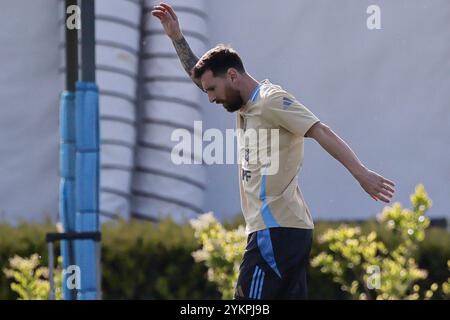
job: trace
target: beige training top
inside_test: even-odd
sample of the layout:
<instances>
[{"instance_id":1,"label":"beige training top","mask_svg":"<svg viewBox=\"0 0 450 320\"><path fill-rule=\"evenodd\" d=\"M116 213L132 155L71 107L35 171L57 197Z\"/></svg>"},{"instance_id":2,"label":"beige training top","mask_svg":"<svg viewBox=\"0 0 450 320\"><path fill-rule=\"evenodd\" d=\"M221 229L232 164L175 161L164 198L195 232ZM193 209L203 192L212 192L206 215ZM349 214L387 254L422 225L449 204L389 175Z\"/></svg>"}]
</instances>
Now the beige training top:
<instances>
[{"instance_id":1,"label":"beige training top","mask_svg":"<svg viewBox=\"0 0 450 320\"><path fill-rule=\"evenodd\" d=\"M288 227L308 229L314 229L313 221L298 184L298 174L303 161L304 135L319 119L309 110L279 86L273 84L264 79L255 90L250 99L237 114L237 136L239 155L239 178L241 206L246 223L246 234L268 228L279 227Z\"/></svg>"}]
</instances>

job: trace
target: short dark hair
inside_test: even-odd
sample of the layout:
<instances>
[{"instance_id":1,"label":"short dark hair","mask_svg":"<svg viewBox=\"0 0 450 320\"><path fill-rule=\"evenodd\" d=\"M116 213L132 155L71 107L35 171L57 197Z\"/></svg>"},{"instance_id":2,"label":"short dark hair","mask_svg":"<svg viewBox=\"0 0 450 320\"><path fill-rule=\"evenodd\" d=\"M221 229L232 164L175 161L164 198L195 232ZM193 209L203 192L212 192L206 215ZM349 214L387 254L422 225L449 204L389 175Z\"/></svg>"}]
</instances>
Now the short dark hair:
<instances>
[{"instance_id":1,"label":"short dark hair","mask_svg":"<svg viewBox=\"0 0 450 320\"><path fill-rule=\"evenodd\" d=\"M207 70L211 70L214 76L222 75L226 73L229 68L234 68L241 73L245 73L243 63L237 51L230 47L222 44L219 44L205 53L197 63L192 70L194 78L199 79Z\"/></svg>"}]
</instances>

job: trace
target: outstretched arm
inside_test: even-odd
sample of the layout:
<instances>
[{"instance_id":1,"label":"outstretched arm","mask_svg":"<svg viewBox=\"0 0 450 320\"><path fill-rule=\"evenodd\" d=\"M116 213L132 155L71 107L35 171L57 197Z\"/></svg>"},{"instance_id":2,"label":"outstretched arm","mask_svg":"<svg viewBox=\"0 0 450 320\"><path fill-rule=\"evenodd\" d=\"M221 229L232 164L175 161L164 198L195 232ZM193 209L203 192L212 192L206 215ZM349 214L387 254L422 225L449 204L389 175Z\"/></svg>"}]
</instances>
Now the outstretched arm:
<instances>
[{"instance_id":1,"label":"outstretched arm","mask_svg":"<svg viewBox=\"0 0 450 320\"><path fill-rule=\"evenodd\" d=\"M192 51L190 47L184 37L181 31L176 13L170 5L162 3L154 7L151 14L159 19L166 33L172 41L179 58L185 70L193 82L203 91L204 91L201 84L199 80L194 78L192 75L192 70L195 65L199 59Z\"/></svg>"},{"instance_id":2,"label":"outstretched arm","mask_svg":"<svg viewBox=\"0 0 450 320\"><path fill-rule=\"evenodd\" d=\"M365 191L376 200L379 199L384 202L389 203L395 190L392 188L396 185L391 181L366 168L361 162L356 155L346 143L326 125L320 122L316 122L308 131L305 136L315 139L326 151L345 166L360 184Z\"/></svg>"}]
</instances>

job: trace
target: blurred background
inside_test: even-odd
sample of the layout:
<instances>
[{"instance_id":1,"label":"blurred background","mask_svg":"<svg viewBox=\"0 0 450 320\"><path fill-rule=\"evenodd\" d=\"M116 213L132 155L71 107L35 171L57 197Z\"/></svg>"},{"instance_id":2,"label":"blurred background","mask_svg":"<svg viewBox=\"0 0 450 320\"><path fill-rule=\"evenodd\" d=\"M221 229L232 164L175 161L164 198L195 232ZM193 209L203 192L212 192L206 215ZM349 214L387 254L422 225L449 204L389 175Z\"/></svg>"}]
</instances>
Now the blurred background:
<instances>
[{"instance_id":1,"label":"blurred background","mask_svg":"<svg viewBox=\"0 0 450 320\"><path fill-rule=\"evenodd\" d=\"M434 218L448 218L450 214L450 151L448 144L450 116L449 96L450 78L449 7L446 1L377 1L381 12L381 30L367 28L369 1L286 1L275 6L272 1L193 1L171 1L177 10L182 28L194 52L200 56L210 47L218 43L230 44L239 51L249 72L258 80L268 79L288 90L347 142L366 166L396 183L395 201L405 202L416 183L424 183L435 201L428 215ZM148 9L156 2L124 0L96 0L96 46L97 80L100 90L101 130L101 209L103 217L128 219L132 217L191 216L211 210L221 219L241 214L236 165L171 165L169 159L171 146L170 135L174 128L193 129L193 120L203 120L203 128L233 129L235 117L216 105L209 104L206 97L188 79L157 19L149 16ZM0 164L0 214L5 221L56 219L58 198L58 96L63 89L64 55L63 0L5 1L1 5L0 53L2 64L0 101L1 105ZM366 194L345 168L313 141L306 139L304 164L300 176L300 184L314 219L364 219L378 213L381 205Z\"/></svg>"},{"instance_id":2,"label":"blurred background","mask_svg":"<svg viewBox=\"0 0 450 320\"><path fill-rule=\"evenodd\" d=\"M329 0L243 1L167 0L176 9L184 35L198 57L217 43L231 44L240 54L248 72L258 80L268 79L289 91L346 141L366 166L396 183L394 201L408 206L415 187L422 183L433 202L427 212L432 224L446 229L450 211L450 89L450 3L446 0L379 0L375 1ZM241 218L237 166L233 164L174 165L169 158L175 143L170 138L174 129L183 128L195 135L194 121L203 121L203 131L215 127L225 134L225 129L235 129L235 115L225 112L221 106L209 104L206 97L188 78L158 20L148 14L155 2L150 0L95 0L96 20L96 77L100 95L100 214L102 223L123 220L152 230L156 227L144 221L161 221L169 217L179 224L211 210L222 224ZM0 5L0 58L2 69L0 78L0 221L6 225L58 222L59 146L59 99L64 87L64 0L3 0ZM364 221L373 219L385 205L370 198L346 169L315 142L306 138L304 161L299 180L302 191L315 221ZM381 29L370 29L368 7L375 4L379 7ZM171 293L170 284L160 283L161 289ZM444 263L448 254L438 250ZM202 156L194 153L191 158Z\"/></svg>"}]
</instances>

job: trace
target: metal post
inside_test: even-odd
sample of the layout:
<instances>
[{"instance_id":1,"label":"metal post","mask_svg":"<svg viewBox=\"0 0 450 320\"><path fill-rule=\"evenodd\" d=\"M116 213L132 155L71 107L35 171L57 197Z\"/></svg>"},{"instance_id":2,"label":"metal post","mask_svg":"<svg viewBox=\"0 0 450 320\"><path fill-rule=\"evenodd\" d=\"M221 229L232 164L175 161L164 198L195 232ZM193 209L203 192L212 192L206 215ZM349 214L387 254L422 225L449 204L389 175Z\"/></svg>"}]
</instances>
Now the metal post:
<instances>
[{"instance_id":1,"label":"metal post","mask_svg":"<svg viewBox=\"0 0 450 320\"><path fill-rule=\"evenodd\" d=\"M61 125L61 148L65 149L60 160L61 174L60 209L60 219L63 224L64 232L71 232L75 231L75 204L74 184L75 174L73 170L75 166L75 125L74 94L76 90L76 83L78 79L78 32L77 28L69 29L66 23L70 17L74 12L68 9L74 6L78 6L78 0L65 0L64 13L65 18L63 22L65 31L65 40L66 44L65 53L66 74L65 85L66 92L62 94L66 100L62 105L60 127ZM74 242L68 240L61 243L61 255L63 258L63 269L67 269L71 265L75 264ZM76 296L76 291L62 287L64 299L74 300ZM62 170L63 162L67 166L66 171Z\"/></svg>"},{"instance_id":2,"label":"metal post","mask_svg":"<svg viewBox=\"0 0 450 320\"><path fill-rule=\"evenodd\" d=\"M102 300L101 281L101 244L100 242L96 242L96 265L97 285L97 295L96 299L98 300Z\"/></svg>"},{"instance_id":3,"label":"metal post","mask_svg":"<svg viewBox=\"0 0 450 320\"><path fill-rule=\"evenodd\" d=\"M81 33L82 45L82 49L81 51L82 57L81 80L88 82L95 82L95 5L94 0L81 0L82 28Z\"/></svg>"},{"instance_id":4,"label":"metal post","mask_svg":"<svg viewBox=\"0 0 450 320\"><path fill-rule=\"evenodd\" d=\"M99 193L99 121L98 98L98 88L95 81L95 0L81 0L81 81L77 82L76 107L76 188L77 195L76 204L76 232L96 232L99 228L99 203L98 199ZM77 298L82 300L87 299L98 299L99 267L96 244L90 241L76 241L76 261L82 272L81 288L78 292Z\"/></svg>"},{"instance_id":5,"label":"metal post","mask_svg":"<svg viewBox=\"0 0 450 320\"><path fill-rule=\"evenodd\" d=\"M78 79L78 31L76 28L72 29L67 28L66 22L69 17L69 13L67 13L67 9L71 6L78 5L78 0L65 0L65 15L64 23L66 42L66 53L65 57L66 61L66 90L71 92L75 92L75 84Z\"/></svg>"},{"instance_id":6,"label":"metal post","mask_svg":"<svg viewBox=\"0 0 450 320\"><path fill-rule=\"evenodd\" d=\"M52 242L48 242L48 254L49 274L50 289L49 296L49 300L55 300L55 293L54 274L54 249L53 244Z\"/></svg>"}]
</instances>

